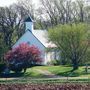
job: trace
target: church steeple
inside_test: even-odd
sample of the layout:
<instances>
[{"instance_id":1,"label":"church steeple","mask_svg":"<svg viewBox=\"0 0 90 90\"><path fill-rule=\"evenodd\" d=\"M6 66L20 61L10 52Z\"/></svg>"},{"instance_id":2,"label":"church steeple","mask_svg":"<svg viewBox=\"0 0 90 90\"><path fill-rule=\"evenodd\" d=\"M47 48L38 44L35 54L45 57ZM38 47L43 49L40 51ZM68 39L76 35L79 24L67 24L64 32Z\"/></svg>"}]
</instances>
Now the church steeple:
<instances>
[{"instance_id":1,"label":"church steeple","mask_svg":"<svg viewBox=\"0 0 90 90\"><path fill-rule=\"evenodd\" d=\"M32 32L33 30L33 19L32 21L31 17L28 17L25 21L25 31L29 30L30 31Z\"/></svg>"}]
</instances>

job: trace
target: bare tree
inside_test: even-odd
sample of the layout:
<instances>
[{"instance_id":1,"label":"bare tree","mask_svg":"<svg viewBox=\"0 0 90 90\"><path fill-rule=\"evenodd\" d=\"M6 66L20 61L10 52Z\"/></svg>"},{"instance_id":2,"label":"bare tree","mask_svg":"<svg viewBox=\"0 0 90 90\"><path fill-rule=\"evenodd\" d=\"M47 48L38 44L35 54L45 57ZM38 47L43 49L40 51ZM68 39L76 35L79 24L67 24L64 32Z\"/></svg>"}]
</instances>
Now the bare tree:
<instances>
[{"instance_id":1,"label":"bare tree","mask_svg":"<svg viewBox=\"0 0 90 90\"><path fill-rule=\"evenodd\" d=\"M31 19L34 19L35 15L35 6L33 2L31 1L33 0L18 0L18 5L22 6L22 8L25 8L23 9L27 11L27 15L33 18Z\"/></svg>"},{"instance_id":2,"label":"bare tree","mask_svg":"<svg viewBox=\"0 0 90 90\"><path fill-rule=\"evenodd\" d=\"M23 24L21 23L21 19L19 19L17 13L11 8L6 8L8 7L4 8L0 8L0 26L2 30L2 32L4 35L4 41L6 44L7 45L11 48L13 44L14 43L15 43L18 38L18 35L17 34L20 29L24 29L22 28Z\"/></svg>"},{"instance_id":3,"label":"bare tree","mask_svg":"<svg viewBox=\"0 0 90 90\"><path fill-rule=\"evenodd\" d=\"M43 16L46 17L44 16L46 13L48 16L48 18L52 26L55 25L59 24L62 23L60 24L70 23L85 22L85 16L86 18L85 13L85 8L86 8L85 4L85 0L78 0L74 1L70 0L40 0L42 7L41 5L42 11L43 13L41 14L45 14Z\"/></svg>"}]
</instances>

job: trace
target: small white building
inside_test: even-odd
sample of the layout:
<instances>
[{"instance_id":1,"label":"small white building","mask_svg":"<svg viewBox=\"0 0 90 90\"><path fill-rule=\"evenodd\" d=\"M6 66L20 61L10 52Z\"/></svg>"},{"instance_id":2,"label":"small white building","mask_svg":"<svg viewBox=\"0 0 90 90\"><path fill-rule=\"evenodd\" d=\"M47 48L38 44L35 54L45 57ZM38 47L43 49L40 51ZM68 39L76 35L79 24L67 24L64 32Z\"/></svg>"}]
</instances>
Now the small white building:
<instances>
[{"instance_id":1,"label":"small white building","mask_svg":"<svg viewBox=\"0 0 90 90\"><path fill-rule=\"evenodd\" d=\"M33 45L39 48L39 49L42 53L42 55L41 55L43 59L43 64L47 64L47 62L51 62L49 61L57 59L56 58L56 52L54 51L47 52L47 48L51 47L50 48L55 47L55 45L50 42L48 42L47 33L48 35L47 30L34 30L33 26L33 22L31 18L30 17L25 20L25 25L26 27L25 32L19 40L14 44L13 48L17 47L19 44L24 43L28 43L29 45Z\"/></svg>"}]
</instances>

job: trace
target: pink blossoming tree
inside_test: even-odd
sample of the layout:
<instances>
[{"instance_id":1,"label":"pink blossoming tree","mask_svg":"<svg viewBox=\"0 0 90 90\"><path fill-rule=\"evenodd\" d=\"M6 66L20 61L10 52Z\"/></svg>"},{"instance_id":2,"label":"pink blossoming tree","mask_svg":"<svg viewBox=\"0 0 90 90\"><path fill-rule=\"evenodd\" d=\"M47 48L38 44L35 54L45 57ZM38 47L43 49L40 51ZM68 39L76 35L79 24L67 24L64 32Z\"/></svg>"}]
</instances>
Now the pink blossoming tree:
<instances>
[{"instance_id":1,"label":"pink blossoming tree","mask_svg":"<svg viewBox=\"0 0 90 90\"><path fill-rule=\"evenodd\" d=\"M28 45L29 44L23 43L21 44L17 47L7 52L5 56L5 60L7 63L10 69L16 72L21 71L22 71L23 68L24 70L25 73L27 71L25 70L29 67L31 67L37 64L40 64L42 61L41 56L41 52L37 47Z\"/></svg>"}]
</instances>

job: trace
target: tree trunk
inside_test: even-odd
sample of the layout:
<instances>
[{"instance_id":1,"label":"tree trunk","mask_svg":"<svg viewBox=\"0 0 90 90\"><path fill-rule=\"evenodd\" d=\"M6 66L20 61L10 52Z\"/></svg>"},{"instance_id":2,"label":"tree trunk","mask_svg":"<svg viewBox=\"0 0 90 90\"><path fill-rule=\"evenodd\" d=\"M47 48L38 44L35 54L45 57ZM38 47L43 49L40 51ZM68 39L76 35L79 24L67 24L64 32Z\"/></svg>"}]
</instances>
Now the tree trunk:
<instances>
[{"instance_id":1,"label":"tree trunk","mask_svg":"<svg viewBox=\"0 0 90 90\"><path fill-rule=\"evenodd\" d=\"M74 64L73 66L73 70L77 70L78 68L78 64Z\"/></svg>"},{"instance_id":2,"label":"tree trunk","mask_svg":"<svg viewBox=\"0 0 90 90\"><path fill-rule=\"evenodd\" d=\"M27 68L22 69L24 70L24 74L26 72Z\"/></svg>"},{"instance_id":3,"label":"tree trunk","mask_svg":"<svg viewBox=\"0 0 90 90\"><path fill-rule=\"evenodd\" d=\"M74 59L72 60L73 62L72 61L73 66L73 70L77 70L79 66L77 60L78 59Z\"/></svg>"}]
</instances>

